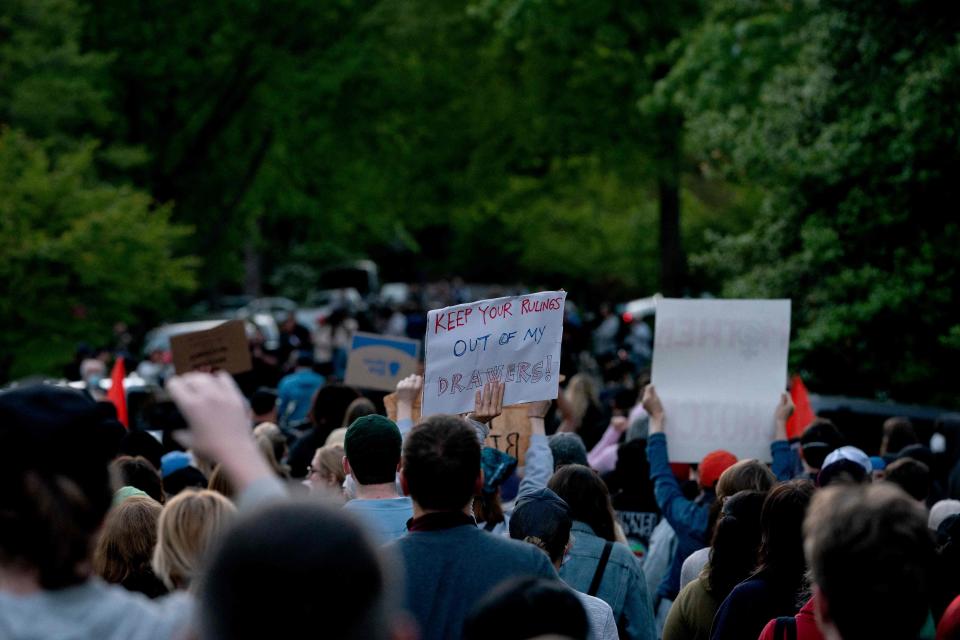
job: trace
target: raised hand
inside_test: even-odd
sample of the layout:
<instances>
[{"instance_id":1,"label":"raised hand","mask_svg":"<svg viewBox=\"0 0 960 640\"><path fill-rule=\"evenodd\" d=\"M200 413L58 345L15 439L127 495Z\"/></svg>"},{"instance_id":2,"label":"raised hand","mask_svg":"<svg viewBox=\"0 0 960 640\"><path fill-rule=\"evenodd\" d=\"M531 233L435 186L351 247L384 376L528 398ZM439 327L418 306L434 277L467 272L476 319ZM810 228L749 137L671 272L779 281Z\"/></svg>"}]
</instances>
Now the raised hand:
<instances>
[{"instance_id":1,"label":"raised hand","mask_svg":"<svg viewBox=\"0 0 960 640\"><path fill-rule=\"evenodd\" d=\"M483 423L488 423L498 416L502 413L505 384L501 382L488 382L483 389L476 392L474 410L468 417L473 420Z\"/></svg>"}]
</instances>

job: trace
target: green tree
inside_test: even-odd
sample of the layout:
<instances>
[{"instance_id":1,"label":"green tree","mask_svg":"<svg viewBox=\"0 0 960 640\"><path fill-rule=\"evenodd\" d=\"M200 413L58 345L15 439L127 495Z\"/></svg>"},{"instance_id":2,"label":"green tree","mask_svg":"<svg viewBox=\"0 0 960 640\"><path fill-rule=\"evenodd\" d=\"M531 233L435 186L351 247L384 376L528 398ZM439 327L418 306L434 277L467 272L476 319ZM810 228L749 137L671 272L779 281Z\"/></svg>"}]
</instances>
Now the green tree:
<instances>
[{"instance_id":1,"label":"green tree","mask_svg":"<svg viewBox=\"0 0 960 640\"><path fill-rule=\"evenodd\" d=\"M685 111L692 151L715 170L763 191L763 207L749 232L721 237L696 263L724 277L726 295L793 298L792 364L806 374L815 390L955 404L953 365L957 355L956 285L960 263L956 249L960 235L956 212L960 109L960 11L929 1L764 0L747 3L728 1L714 3L703 25L688 39L681 61L661 86Z\"/></svg>"}]
</instances>

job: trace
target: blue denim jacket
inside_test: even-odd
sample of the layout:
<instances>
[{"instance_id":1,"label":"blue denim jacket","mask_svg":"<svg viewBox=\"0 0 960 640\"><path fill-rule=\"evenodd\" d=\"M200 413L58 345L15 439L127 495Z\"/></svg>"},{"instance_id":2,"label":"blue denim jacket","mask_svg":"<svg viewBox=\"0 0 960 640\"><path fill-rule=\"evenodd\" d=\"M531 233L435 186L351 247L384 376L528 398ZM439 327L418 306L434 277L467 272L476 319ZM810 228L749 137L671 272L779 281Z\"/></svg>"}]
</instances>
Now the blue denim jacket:
<instances>
[{"instance_id":1,"label":"blue denim jacket","mask_svg":"<svg viewBox=\"0 0 960 640\"><path fill-rule=\"evenodd\" d=\"M626 631L627 637L637 640L656 640L656 634L652 606L646 586L646 581L639 561L626 545L615 542L596 596L609 604L620 627ZM606 541L595 534L590 526L580 521L574 521L571 533L573 545L560 570L560 577L573 589L583 592L588 592Z\"/></svg>"},{"instance_id":2,"label":"blue denim jacket","mask_svg":"<svg viewBox=\"0 0 960 640\"><path fill-rule=\"evenodd\" d=\"M693 502L684 496L678 483L669 466L666 437L662 432L649 435L647 446L647 455L650 467L650 476L654 483L655 497L664 517L675 531L677 538L677 548L667 573L657 590L656 599L674 600L679 592L680 576L683 561L695 551L707 546L706 535L710 505L715 497L712 491L708 491Z\"/></svg>"}]
</instances>

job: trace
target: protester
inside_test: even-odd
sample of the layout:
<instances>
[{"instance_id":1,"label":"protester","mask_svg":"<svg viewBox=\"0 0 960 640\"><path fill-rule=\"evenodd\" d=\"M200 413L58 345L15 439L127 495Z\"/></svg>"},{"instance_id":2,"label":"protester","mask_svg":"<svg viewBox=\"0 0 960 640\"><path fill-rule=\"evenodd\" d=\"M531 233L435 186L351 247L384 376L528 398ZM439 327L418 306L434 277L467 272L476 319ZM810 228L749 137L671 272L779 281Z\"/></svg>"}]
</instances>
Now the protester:
<instances>
[{"instance_id":1,"label":"protester","mask_svg":"<svg viewBox=\"0 0 960 640\"><path fill-rule=\"evenodd\" d=\"M892 462L901 451L908 446L919 444L920 441L912 424L908 418L899 416L887 419L884 423L880 451L880 455L888 462Z\"/></svg>"},{"instance_id":2,"label":"protester","mask_svg":"<svg viewBox=\"0 0 960 640\"><path fill-rule=\"evenodd\" d=\"M558 470L548 482L548 487L568 504L573 521L572 532L574 543L560 571L560 577L574 589L600 598L609 604L619 627L630 638L656 638L653 613L644 575L640 563L627 546L616 542L615 531L615 518L606 487L595 471L581 465L566 465Z\"/></svg>"},{"instance_id":3,"label":"protester","mask_svg":"<svg viewBox=\"0 0 960 640\"><path fill-rule=\"evenodd\" d=\"M407 521L413 518L413 506L410 498L399 494L396 479L401 457L402 437L395 423L387 418L379 415L366 415L355 420L348 428L344 442L345 455L342 462L344 473L351 476L354 482L355 498L345 503L344 508L354 513L367 525L377 541L383 543L400 538L407 533Z\"/></svg>"},{"instance_id":4,"label":"protester","mask_svg":"<svg viewBox=\"0 0 960 640\"><path fill-rule=\"evenodd\" d=\"M157 527L162 507L155 499L146 497L129 497L110 510L105 520L99 536L93 559L94 572L109 583L118 584L131 591L142 593L151 599L166 594L168 590L152 569L151 562L157 538Z\"/></svg>"},{"instance_id":5,"label":"protester","mask_svg":"<svg viewBox=\"0 0 960 640\"><path fill-rule=\"evenodd\" d=\"M653 599L659 628L665 620L671 604L679 592L680 576L683 562L695 551L707 546L710 510L715 497L715 486L723 472L738 461L734 455L722 450L714 451L706 455L699 465L701 493L696 499L690 500L685 497L669 466L666 437L664 433L664 413L662 405L653 385L648 385L644 392L644 406L650 417L650 434L647 445L647 457L649 461L651 478L655 484L655 495L663 516L677 536L676 550L670 562L669 569L658 587Z\"/></svg>"},{"instance_id":6,"label":"protester","mask_svg":"<svg viewBox=\"0 0 960 640\"><path fill-rule=\"evenodd\" d=\"M311 491L324 492L332 496L343 497L343 485L346 478L343 462L345 451L343 447L336 445L327 445L316 450L315 454L307 470L307 476L305 482Z\"/></svg>"},{"instance_id":7,"label":"protester","mask_svg":"<svg viewBox=\"0 0 960 640\"><path fill-rule=\"evenodd\" d=\"M611 472L616 467L619 443L629 426L626 416L615 416L611 420L609 425L599 441L588 454L588 465L602 474Z\"/></svg>"},{"instance_id":8,"label":"protester","mask_svg":"<svg viewBox=\"0 0 960 640\"><path fill-rule=\"evenodd\" d=\"M253 415L253 424L257 425L265 422L274 424L278 423L278 395L276 390L265 387L259 387L250 397L250 404Z\"/></svg>"},{"instance_id":9,"label":"protester","mask_svg":"<svg viewBox=\"0 0 960 640\"><path fill-rule=\"evenodd\" d=\"M567 433L559 432L550 437L549 444L554 464L554 471L568 464L576 464L584 466L589 466L587 451L582 439L577 433Z\"/></svg>"},{"instance_id":10,"label":"protester","mask_svg":"<svg viewBox=\"0 0 960 640\"><path fill-rule=\"evenodd\" d=\"M931 476L929 467L923 463L908 457L898 459L887 466L884 480L898 486L915 500L925 505L930 494L931 488Z\"/></svg>"},{"instance_id":11,"label":"protester","mask_svg":"<svg viewBox=\"0 0 960 640\"><path fill-rule=\"evenodd\" d=\"M837 427L829 420L822 418L816 418L804 431L800 439L803 467L809 480L815 481L825 459L830 453L844 445L845 439ZM778 475L779 480L789 479Z\"/></svg>"},{"instance_id":12,"label":"protester","mask_svg":"<svg viewBox=\"0 0 960 640\"><path fill-rule=\"evenodd\" d=\"M328 436L333 429L340 427L347 409L351 403L359 394L351 388L336 384L326 384L314 395L309 414L310 428L294 442L290 449L287 462L291 469L291 477L302 478L306 476L307 468L317 449L324 445Z\"/></svg>"},{"instance_id":13,"label":"protester","mask_svg":"<svg viewBox=\"0 0 960 640\"><path fill-rule=\"evenodd\" d=\"M708 640L717 609L737 584L748 578L754 571L761 540L761 513L766 492L745 490L734 494L724 502L714 530L709 553L709 561L700 574L684 586L671 608L663 630L663 640Z\"/></svg>"},{"instance_id":14,"label":"protester","mask_svg":"<svg viewBox=\"0 0 960 640\"><path fill-rule=\"evenodd\" d=\"M635 439L620 445L617 456L616 466L612 475L605 476L604 480L611 489L611 502L623 531L634 554L644 562L644 571L647 575L645 562L650 545L651 537L660 520L660 511L655 498L646 455L646 439Z\"/></svg>"},{"instance_id":15,"label":"protester","mask_svg":"<svg viewBox=\"0 0 960 640\"><path fill-rule=\"evenodd\" d=\"M112 488L116 491L123 487L130 486L141 490L159 503L163 503L165 499L161 478L156 468L144 457L119 456L110 465L110 475Z\"/></svg>"},{"instance_id":16,"label":"protester","mask_svg":"<svg viewBox=\"0 0 960 640\"><path fill-rule=\"evenodd\" d=\"M414 517L408 526L410 534L392 543L403 562L407 608L419 624L423 639L460 637L464 621L471 606L496 585L510 577L535 576L556 579L556 571L540 551L522 543L489 534L477 528L471 511L472 497L483 487L480 466L481 448L475 429L462 418L450 416L432 416L415 427L404 440L400 478L404 491L413 501Z\"/></svg>"},{"instance_id":17,"label":"protester","mask_svg":"<svg viewBox=\"0 0 960 640\"><path fill-rule=\"evenodd\" d=\"M278 424L287 429L296 427L306 419L315 393L325 383L325 378L313 370L314 360L310 353L302 353L296 357L296 366L293 372L281 379L277 389L278 399L277 406Z\"/></svg>"},{"instance_id":18,"label":"protester","mask_svg":"<svg viewBox=\"0 0 960 640\"><path fill-rule=\"evenodd\" d=\"M528 577L509 580L496 588L479 601L464 622L463 640L488 640L492 638L507 640L524 640L554 635L573 640L587 640L589 627L585 611L573 593L555 581L541 578Z\"/></svg>"},{"instance_id":19,"label":"protester","mask_svg":"<svg viewBox=\"0 0 960 640\"><path fill-rule=\"evenodd\" d=\"M936 533L941 523L950 516L960 514L960 500L946 499L937 502L931 507L928 519L928 528L934 533Z\"/></svg>"},{"instance_id":20,"label":"protester","mask_svg":"<svg viewBox=\"0 0 960 640\"><path fill-rule=\"evenodd\" d=\"M930 583L928 578L934 556L933 546L927 528L926 514L923 508L897 488L885 483L874 485L834 487L824 489L814 497L804 524L805 548L812 578L818 623L826 640L851 640L857 638L884 638L917 639L925 625L929 624Z\"/></svg>"},{"instance_id":21,"label":"protester","mask_svg":"<svg viewBox=\"0 0 960 640\"><path fill-rule=\"evenodd\" d=\"M347 408L344 417L341 428L346 429L358 419L364 416L376 414L376 408L374 404L370 399L363 397L358 397L351 402Z\"/></svg>"},{"instance_id":22,"label":"protester","mask_svg":"<svg viewBox=\"0 0 960 640\"><path fill-rule=\"evenodd\" d=\"M123 437L120 442L118 449L118 456L123 455L134 457L141 456L145 458L158 471L161 469L164 452L163 446L157 438L144 431L134 430L129 430Z\"/></svg>"},{"instance_id":23,"label":"protester","mask_svg":"<svg viewBox=\"0 0 960 640\"><path fill-rule=\"evenodd\" d=\"M390 568L377 552L367 534L349 514L330 506L311 501L267 504L242 515L212 555L207 572L198 588L200 640L259 640L265 638L292 638L315 634L310 629L327 638L386 640L412 640L417 636L400 612Z\"/></svg>"},{"instance_id":24,"label":"protester","mask_svg":"<svg viewBox=\"0 0 960 640\"><path fill-rule=\"evenodd\" d=\"M475 496L473 502L473 512L479 526L490 533L504 534L508 528L508 516L504 511L500 496L500 490L502 483L513 474L517 466L517 459L510 455L491 447L483 447L481 457L481 467L483 475L483 486L479 495Z\"/></svg>"},{"instance_id":25,"label":"protester","mask_svg":"<svg viewBox=\"0 0 960 640\"><path fill-rule=\"evenodd\" d=\"M199 573L205 555L232 520L236 510L232 503L219 493L207 490L197 491L190 490L180 493L165 505L158 521L157 541L152 562L154 572L170 590L187 590Z\"/></svg>"},{"instance_id":26,"label":"protester","mask_svg":"<svg viewBox=\"0 0 960 640\"><path fill-rule=\"evenodd\" d=\"M152 601L142 595L92 578L94 538L112 501L107 467L123 434L113 423L103 421L92 401L73 390L35 384L0 393L0 513L0 637L14 640L39 638L168 639L185 634L192 611L191 602L185 595L171 596Z\"/></svg>"},{"instance_id":27,"label":"protester","mask_svg":"<svg viewBox=\"0 0 960 640\"><path fill-rule=\"evenodd\" d=\"M596 384L588 374L578 373L571 378L566 388L557 399L558 406L564 418L556 431L576 433L581 437L586 450L592 449L599 441L606 427L606 417L600 404Z\"/></svg>"},{"instance_id":28,"label":"protester","mask_svg":"<svg viewBox=\"0 0 960 640\"><path fill-rule=\"evenodd\" d=\"M510 521L509 534L511 538L532 544L544 551L558 572L563 564L565 554L571 546L571 534L573 519L568 505L555 493L549 489L543 488L527 494L519 500ZM591 640L613 640L618 638L618 631L612 608L604 601L592 595L571 589L582 605L589 619Z\"/></svg>"},{"instance_id":29,"label":"protester","mask_svg":"<svg viewBox=\"0 0 960 640\"><path fill-rule=\"evenodd\" d=\"M287 457L287 440L277 425L272 423L261 423L254 429L253 433L262 454L279 478L289 479L289 467L281 462Z\"/></svg>"},{"instance_id":30,"label":"protester","mask_svg":"<svg viewBox=\"0 0 960 640\"><path fill-rule=\"evenodd\" d=\"M718 609L711 632L711 640L735 640L758 637L769 619L795 615L809 597L803 548L802 527L804 516L814 488L811 482L804 480L793 480L773 488L766 497L761 514L761 541L758 568L751 577L734 588Z\"/></svg>"}]
</instances>

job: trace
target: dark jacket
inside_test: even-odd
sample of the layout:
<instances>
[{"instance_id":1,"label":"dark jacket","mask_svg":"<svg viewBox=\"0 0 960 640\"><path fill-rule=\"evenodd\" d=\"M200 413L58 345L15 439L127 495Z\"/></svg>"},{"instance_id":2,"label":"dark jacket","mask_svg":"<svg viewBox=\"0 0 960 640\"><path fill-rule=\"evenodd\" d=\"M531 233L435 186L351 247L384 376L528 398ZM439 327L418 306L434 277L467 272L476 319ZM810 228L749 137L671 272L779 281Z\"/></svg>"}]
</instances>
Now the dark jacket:
<instances>
[{"instance_id":1,"label":"dark jacket","mask_svg":"<svg viewBox=\"0 0 960 640\"><path fill-rule=\"evenodd\" d=\"M756 577L745 581L736 586L720 606L714 620L710 638L714 640L741 640L745 638L757 638L770 620L779 617L793 616L798 613L797 595L794 590L779 588L770 580L760 577Z\"/></svg>"},{"instance_id":2,"label":"dark jacket","mask_svg":"<svg viewBox=\"0 0 960 640\"><path fill-rule=\"evenodd\" d=\"M421 640L461 638L463 621L473 606L493 588L508 578L530 576L558 579L557 573L545 553L533 545L490 534L470 524L426 531L412 531L388 547L396 551L402 562L405 587L405 607L419 624Z\"/></svg>"}]
</instances>

